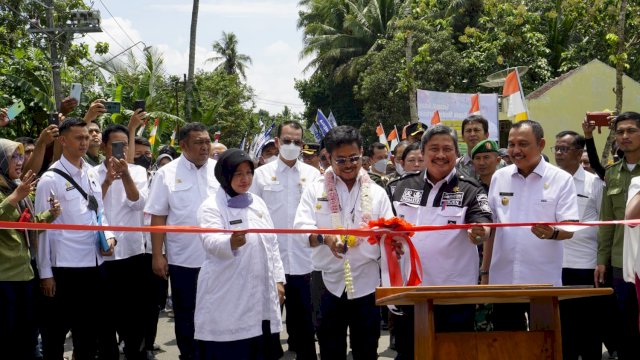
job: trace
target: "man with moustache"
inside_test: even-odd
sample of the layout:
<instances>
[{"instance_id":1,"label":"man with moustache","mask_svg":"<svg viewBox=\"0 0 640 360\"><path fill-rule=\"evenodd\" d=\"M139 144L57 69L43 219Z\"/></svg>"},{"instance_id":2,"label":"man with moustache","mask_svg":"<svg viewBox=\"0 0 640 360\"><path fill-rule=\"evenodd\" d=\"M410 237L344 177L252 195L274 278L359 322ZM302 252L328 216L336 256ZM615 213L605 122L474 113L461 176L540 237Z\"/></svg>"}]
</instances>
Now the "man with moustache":
<instances>
[{"instance_id":1,"label":"man with moustache","mask_svg":"<svg viewBox=\"0 0 640 360\"><path fill-rule=\"evenodd\" d=\"M508 152L514 164L497 170L493 177L489 193L489 201L496 223L538 222L574 222L579 220L579 213L576 199L577 195L571 175L564 171L546 162L542 157L542 151L546 143L541 125L534 120L526 120L513 124L509 133ZM535 225L530 228L518 227L496 228L489 272L489 284L550 284L562 286L562 278L563 244L557 240L571 239L573 233L558 227L543 225ZM526 330L525 312L528 312L528 304L494 304L494 330Z\"/></svg>"},{"instance_id":2,"label":"man with moustache","mask_svg":"<svg viewBox=\"0 0 640 360\"><path fill-rule=\"evenodd\" d=\"M473 163L473 157L471 153L473 149L479 142L488 138L489 134L489 125L487 120L483 117L479 115L472 115L463 120L461 129L464 142L467 144L467 152L458 160L458 164L457 166L458 170L470 177L476 177L476 174Z\"/></svg>"},{"instance_id":3,"label":"man with moustache","mask_svg":"<svg viewBox=\"0 0 640 360\"><path fill-rule=\"evenodd\" d=\"M214 175L215 161L209 158L211 141L206 125L195 122L183 126L179 132L179 143L182 150L182 155L157 171L152 181L145 212L151 214L151 226L178 225L197 226L196 215L202 202L217 191L219 184ZM165 279L171 275L171 288L175 317L175 329L177 344L180 351L180 359L197 359L194 335L194 316L198 273L204 261L205 255L198 234L176 233L152 233L152 265L155 274ZM163 253L163 247L166 251L166 257Z\"/></svg>"}]
</instances>

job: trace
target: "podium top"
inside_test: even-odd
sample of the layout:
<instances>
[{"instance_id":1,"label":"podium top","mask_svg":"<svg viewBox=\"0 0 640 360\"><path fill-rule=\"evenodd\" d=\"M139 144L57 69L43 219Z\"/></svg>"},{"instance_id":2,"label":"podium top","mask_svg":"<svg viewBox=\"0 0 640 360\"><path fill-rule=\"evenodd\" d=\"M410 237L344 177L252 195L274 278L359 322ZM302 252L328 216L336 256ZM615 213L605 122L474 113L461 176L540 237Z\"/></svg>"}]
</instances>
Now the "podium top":
<instances>
[{"instance_id":1,"label":"podium top","mask_svg":"<svg viewBox=\"0 0 640 360\"><path fill-rule=\"evenodd\" d=\"M521 285L479 285L457 286L428 286L376 288L376 305L413 305L431 300L436 304L473 304L496 303L528 303L537 298L557 298L561 300L593 296L599 296L613 294L613 288L595 288L587 286L570 286L556 287L545 284L525 284Z\"/></svg>"}]
</instances>

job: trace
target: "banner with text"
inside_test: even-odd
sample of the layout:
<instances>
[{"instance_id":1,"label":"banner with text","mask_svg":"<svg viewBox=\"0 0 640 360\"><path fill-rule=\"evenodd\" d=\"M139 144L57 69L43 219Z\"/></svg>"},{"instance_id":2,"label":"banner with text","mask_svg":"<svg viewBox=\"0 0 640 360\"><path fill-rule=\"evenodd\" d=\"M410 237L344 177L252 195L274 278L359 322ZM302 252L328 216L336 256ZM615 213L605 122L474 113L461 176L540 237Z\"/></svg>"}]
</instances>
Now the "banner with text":
<instances>
[{"instance_id":1,"label":"banner with text","mask_svg":"<svg viewBox=\"0 0 640 360\"><path fill-rule=\"evenodd\" d=\"M458 135L460 152L463 154L467 152L467 146L464 142L462 137L461 126L462 122L469 114L471 107L472 94L441 92L424 90L417 90L417 104L419 121L428 126L431 126L430 122L435 111L439 112L441 123L456 130ZM480 111L481 115L487 119L489 123L489 137L494 140L499 141L498 110L498 94L480 94L479 99Z\"/></svg>"}]
</instances>

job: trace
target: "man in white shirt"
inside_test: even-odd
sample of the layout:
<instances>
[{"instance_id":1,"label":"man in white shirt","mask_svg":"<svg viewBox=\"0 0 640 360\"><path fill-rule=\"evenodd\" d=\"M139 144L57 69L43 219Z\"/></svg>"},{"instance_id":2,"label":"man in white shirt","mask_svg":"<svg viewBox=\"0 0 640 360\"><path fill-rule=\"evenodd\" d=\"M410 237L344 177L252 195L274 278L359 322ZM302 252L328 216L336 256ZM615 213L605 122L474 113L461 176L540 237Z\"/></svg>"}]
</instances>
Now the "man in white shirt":
<instances>
[{"instance_id":1,"label":"man in white shirt","mask_svg":"<svg viewBox=\"0 0 640 360\"><path fill-rule=\"evenodd\" d=\"M268 207L275 228L292 228L296 213L296 207L292 204L299 204L302 192L320 176L320 172L315 168L298 160L303 144L303 129L297 121L286 121L278 126L275 142L279 152L278 160L264 165L255 170L252 186L250 191L263 199ZM287 328L289 349L296 352L297 359L316 359L314 332L312 320L311 292L310 286L312 266L311 261L311 248L299 241L299 236L292 234L277 234L279 249L283 264L286 277L285 292L286 299L284 304L287 312Z\"/></svg>"},{"instance_id":2,"label":"man in white shirt","mask_svg":"<svg viewBox=\"0 0 640 360\"><path fill-rule=\"evenodd\" d=\"M116 329L125 345L125 357L132 360L146 358L146 354L140 350L143 341L144 307L142 301L145 295L145 265L144 258L145 246L143 232L114 232L121 243L115 250L113 255L105 258L105 266L109 288L108 297L114 308L114 316L105 319L105 340L117 347ZM129 141L129 131L124 125L112 124L103 131L101 149L106 158L104 162L91 170L101 185L102 189L105 216L113 223L122 226L143 226L143 211L148 194L146 169L138 165L128 164L124 156L128 153ZM113 151L114 146L120 146L122 157L115 157Z\"/></svg>"},{"instance_id":3,"label":"man in white shirt","mask_svg":"<svg viewBox=\"0 0 640 360\"><path fill-rule=\"evenodd\" d=\"M375 305L375 289L380 283L380 270L379 266L380 248L378 244L372 245L365 239L352 236L316 235L303 236L300 241L311 246L313 267L321 271L327 290L321 295L318 334L321 358L338 360L347 358L346 335L349 327L350 343L354 359L376 359L378 342L380 334L380 310ZM362 139L358 130L349 126L338 126L330 130L324 139L331 166L324 175L311 184L303 194L295 218L294 227L303 229L334 228L362 228L370 219L388 218L393 216L390 202L384 190L373 182L362 168Z\"/></svg>"},{"instance_id":4,"label":"man in white shirt","mask_svg":"<svg viewBox=\"0 0 640 360\"><path fill-rule=\"evenodd\" d=\"M112 304L104 300L105 286L103 256L111 256L117 241L111 232L104 231L109 248L106 252L101 249L96 231L48 230L40 234L37 258L41 281L41 288L44 294L48 298L43 328L43 348L45 358L58 359L63 358L65 338L68 331L72 330L74 351L77 359L93 359L96 355L100 321ZM58 139L62 147L62 155L41 178L36 191L35 207L37 213L50 209L50 201L54 197L60 201L63 212L53 223L64 224L98 225L98 215L102 210L102 191L97 178L90 173L91 166L83 160L89 146L90 138L86 125L83 121L70 117L61 124ZM108 225L105 216L102 223ZM72 181L67 180L64 176L70 177Z\"/></svg>"},{"instance_id":5,"label":"man in white shirt","mask_svg":"<svg viewBox=\"0 0 640 360\"><path fill-rule=\"evenodd\" d=\"M576 189L571 175L564 171L544 161L541 154L545 144L543 129L539 123L531 120L526 120L512 124L508 140L508 152L514 164L497 170L493 177L489 191L489 201L496 223L533 222L574 222L579 220ZM490 265L489 284L550 284L562 286L563 244L557 240L571 239L573 233L555 226L537 225L530 228L516 227L496 228ZM528 304L496 304L494 308L494 330L515 330L526 329L525 313Z\"/></svg>"},{"instance_id":6,"label":"man in white shirt","mask_svg":"<svg viewBox=\"0 0 640 360\"><path fill-rule=\"evenodd\" d=\"M175 225L197 226L196 218L197 212L202 202L217 191L219 184L214 175L215 161L209 158L211 141L205 125L193 122L182 127L179 132L179 143L182 150L182 155L156 172L152 182L145 211L152 215L151 226ZM174 309L176 340L181 354L180 359L196 359L196 346L194 338L194 316L198 273L205 258L205 254L197 234L173 233L152 233L153 269L156 275L166 279L169 274L171 278L171 290ZM166 257L163 253L163 244L165 245Z\"/></svg>"},{"instance_id":7,"label":"man in white shirt","mask_svg":"<svg viewBox=\"0 0 640 360\"><path fill-rule=\"evenodd\" d=\"M582 155L584 151L585 141L584 137L573 131L562 131L556 135L556 141L553 149L557 166L572 175L577 194L577 199L581 222L598 220L604 184L595 174L585 171L581 164ZM585 359L601 358L602 353L602 340L598 331L599 326L594 327L595 316L584 316L595 308L599 307L600 298L585 298L564 301L560 303L561 308L563 349L563 358L575 360L580 356ZM575 232L571 239L563 241L563 258L562 281L563 285L588 285L593 286L593 271L597 262L597 227L589 227Z\"/></svg>"},{"instance_id":8,"label":"man in white shirt","mask_svg":"<svg viewBox=\"0 0 640 360\"><path fill-rule=\"evenodd\" d=\"M479 223L490 223L492 218L486 194L479 182L460 173L455 169L457 141L448 127L441 125L436 125L425 132L421 141L421 151L427 167L425 171L407 175L393 182L395 189L392 196L392 202L396 215L415 225L437 225ZM411 239L422 261L422 286L452 285L476 285L478 281L479 258L477 246L489 238L490 228L482 226L475 226L467 231L463 230L423 232L416 233ZM436 331L474 331L475 305L437 305L435 309ZM402 308L403 316L395 316L396 349L398 353L398 359L412 359L414 355L414 317L413 307L408 306Z\"/></svg>"}]
</instances>

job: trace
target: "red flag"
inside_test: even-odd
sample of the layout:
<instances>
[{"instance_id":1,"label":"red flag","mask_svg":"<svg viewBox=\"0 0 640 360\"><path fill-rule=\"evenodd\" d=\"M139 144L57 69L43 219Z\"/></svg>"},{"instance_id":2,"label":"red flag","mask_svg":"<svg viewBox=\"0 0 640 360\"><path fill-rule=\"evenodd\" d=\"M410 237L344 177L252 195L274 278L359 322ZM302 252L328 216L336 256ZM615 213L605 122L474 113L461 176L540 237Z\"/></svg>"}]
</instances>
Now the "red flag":
<instances>
[{"instance_id":1,"label":"red flag","mask_svg":"<svg viewBox=\"0 0 640 360\"><path fill-rule=\"evenodd\" d=\"M469 111L469 114L474 115L479 115L481 114L480 110L479 101L479 95L478 93L471 95L471 107Z\"/></svg>"},{"instance_id":2,"label":"red flag","mask_svg":"<svg viewBox=\"0 0 640 360\"><path fill-rule=\"evenodd\" d=\"M436 110L433 115L431 121L431 125L433 125L440 124L441 120L440 119L439 111Z\"/></svg>"},{"instance_id":3,"label":"red flag","mask_svg":"<svg viewBox=\"0 0 640 360\"><path fill-rule=\"evenodd\" d=\"M214 134L214 143L218 143L221 135L221 131L216 131Z\"/></svg>"}]
</instances>

